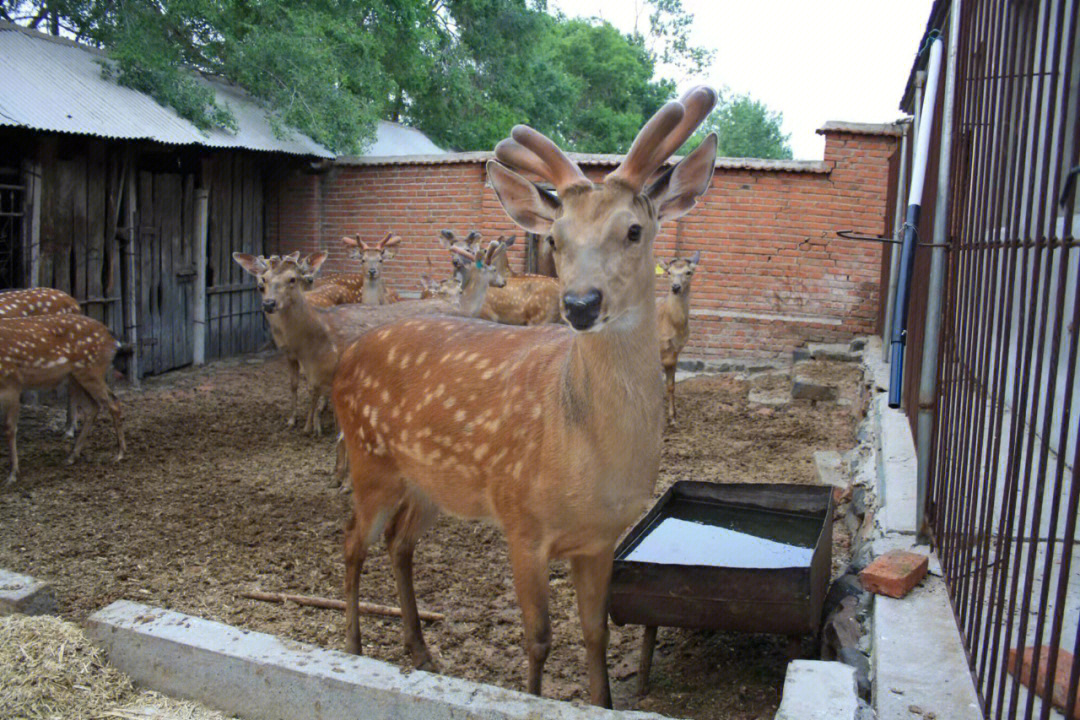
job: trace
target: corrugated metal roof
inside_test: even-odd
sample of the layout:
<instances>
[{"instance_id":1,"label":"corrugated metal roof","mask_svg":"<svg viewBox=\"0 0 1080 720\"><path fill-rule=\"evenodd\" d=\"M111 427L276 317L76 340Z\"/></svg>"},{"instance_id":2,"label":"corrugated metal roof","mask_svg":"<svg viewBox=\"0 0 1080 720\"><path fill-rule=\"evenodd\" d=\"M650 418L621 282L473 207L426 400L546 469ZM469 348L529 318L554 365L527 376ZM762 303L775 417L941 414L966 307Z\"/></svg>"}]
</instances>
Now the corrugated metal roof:
<instances>
[{"instance_id":1,"label":"corrugated metal roof","mask_svg":"<svg viewBox=\"0 0 1080 720\"><path fill-rule=\"evenodd\" d=\"M830 132L838 132L868 135L884 135L899 136L904 134L904 119L889 123L860 123L837 121L829 121L816 131L817 134L824 134Z\"/></svg>"},{"instance_id":2,"label":"corrugated metal roof","mask_svg":"<svg viewBox=\"0 0 1080 720\"><path fill-rule=\"evenodd\" d=\"M340 157L334 162L339 165L352 166L461 164L470 163L482 163L494 158L494 153L489 151L475 151L438 154L383 156ZM746 158L734 158L718 157L714 166L718 169L808 173L828 173L831 169L830 164L820 161L782 160ZM602 154L568 153L566 154L580 166L607 166L614 167L621 163L624 156L617 154ZM673 156L668 162L676 162L681 156Z\"/></svg>"},{"instance_id":3,"label":"corrugated metal roof","mask_svg":"<svg viewBox=\"0 0 1080 720\"><path fill-rule=\"evenodd\" d=\"M446 155L446 151L439 147L420 131L414 128L387 121L379 121L376 130L376 137L374 142L365 153L365 157L376 156L384 157L389 156L412 155Z\"/></svg>"},{"instance_id":4,"label":"corrugated metal roof","mask_svg":"<svg viewBox=\"0 0 1080 720\"><path fill-rule=\"evenodd\" d=\"M276 137L264 111L241 89L225 82L200 75L195 76L214 90L219 102L229 107L237 121L238 131L234 133L218 129L204 132L146 94L124 87L102 76L102 63L108 61L103 53L66 39L49 36L5 22L0 22L0 125L131 140L140 139L180 145L194 144L218 148L239 148L332 158L334 154L307 136L294 131L284 138Z\"/></svg>"}]
</instances>

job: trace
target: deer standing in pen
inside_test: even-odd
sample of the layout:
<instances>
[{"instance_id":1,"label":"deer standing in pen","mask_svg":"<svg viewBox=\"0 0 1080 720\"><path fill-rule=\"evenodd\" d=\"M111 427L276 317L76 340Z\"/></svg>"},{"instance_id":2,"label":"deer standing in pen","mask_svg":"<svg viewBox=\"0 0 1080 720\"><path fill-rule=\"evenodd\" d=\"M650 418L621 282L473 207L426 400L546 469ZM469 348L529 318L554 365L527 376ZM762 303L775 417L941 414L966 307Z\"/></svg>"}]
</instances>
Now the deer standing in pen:
<instances>
[{"instance_id":1,"label":"deer standing in pen","mask_svg":"<svg viewBox=\"0 0 1080 720\"><path fill-rule=\"evenodd\" d=\"M399 301L395 292L387 287L382 273L383 263L395 257L402 239L388 232L378 244L371 245L360 239L359 232L355 238L346 236L342 238L342 243L351 248L350 257L359 260L362 265L362 274L365 279L360 302L366 305L385 305Z\"/></svg>"},{"instance_id":2,"label":"deer standing in pen","mask_svg":"<svg viewBox=\"0 0 1080 720\"><path fill-rule=\"evenodd\" d=\"M480 314L481 318L504 324L519 325L533 325L560 322L560 292L558 280L549 276L530 274L515 274L511 272L505 251L502 255L500 270L506 278L505 288L489 290ZM506 249L513 245L515 237L510 235L508 238L499 237Z\"/></svg>"},{"instance_id":3,"label":"deer standing in pen","mask_svg":"<svg viewBox=\"0 0 1080 720\"><path fill-rule=\"evenodd\" d=\"M5 291L0 294L0 319L62 314L82 314L81 306L75 298L60 290L44 287ZM66 437L74 437L77 426L74 397L69 387L67 402L67 416L64 433Z\"/></svg>"},{"instance_id":4,"label":"deer standing in pen","mask_svg":"<svg viewBox=\"0 0 1080 720\"><path fill-rule=\"evenodd\" d=\"M489 264L476 263L476 257L467 251L455 249L465 254L468 264L465 283L458 305L439 300L415 301L384 306L347 305L321 309L308 303L303 287L325 262L328 254L322 251L300 260L298 253L279 259L259 257L235 252L232 257L245 271L256 277L264 312L271 326L275 342L285 353L290 362L295 361L312 387L312 398L304 428L305 433L321 434L320 400L328 394L341 350L363 331L397 318L426 314L468 314L472 317L478 312L489 284L501 285L503 281L496 268ZM487 259L495 258L501 250L499 243L492 243L487 252ZM292 412L295 416L295 386Z\"/></svg>"},{"instance_id":5,"label":"deer standing in pen","mask_svg":"<svg viewBox=\"0 0 1080 720\"><path fill-rule=\"evenodd\" d=\"M676 373L679 355L688 341L689 325L691 283L700 259L700 252L696 250L690 259L676 258L667 263L661 262L660 266L670 279L669 289L662 300L657 302L656 313L661 362L666 381L666 391L668 410L668 421L674 424L676 416L674 394Z\"/></svg>"},{"instance_id":6,"label":"deer standing in pen","mask_svg":"<svg viewBox=\"0 0 1080 720\"><path fill-rule=\"evenodd\" d=\"M6 482L10 484L17 479L19 466L16 442L20 395L23 389L53 387L66 379L70 379L69 388L78 403L89 405L85 420L66 463L72 464L78 457L93 426L100 408L104 405L111 413L119 447L117 462L123 458L126 448L122 425L122 413L119 403L107 384L107 376L119 345L102 323L80 314L59 314L6 319L0 320L0 412L4 417L12 468Z\"/></svg>"},{"instance_id":7,"label":"deer standing in pen","mask_svg":"<svg viewBox=\"0 0 1080 720\"><path fill-rule=\"evenodd\" d=\"M548 608L548 567L553 558L568 558L578 598L592 703L611 706L606 660L608 591L615 541L650 502L658 472L663 414L663 389L657 367L653 245L660 223L687 213L710 185L717 145L714 133L684 159L646 186L646 181L694 131L716 103L713 90L697 87L677 102L667 103L642 129L620 167L601 182L593 184L551 140L523 125L498 145L486 172L507 214L527 231L553 236L563 313L570 326L509 327L462 319L416 317L374 328L344 351L331 393L349 456L353 506L345 537L346 644L349 652L361 652L358 603L360 574L369 548L383 533L392 563L402 614L405 646L416 668L436 667L421 633L412 576L413 554L420 536L442 510L463 518L494 518L506 532L515 588L523 616L528 663L527 690L540 694L542 670L552 640ZM557 198L518 173L526 171L556 186Z\"/></svg>"}]
</instances>

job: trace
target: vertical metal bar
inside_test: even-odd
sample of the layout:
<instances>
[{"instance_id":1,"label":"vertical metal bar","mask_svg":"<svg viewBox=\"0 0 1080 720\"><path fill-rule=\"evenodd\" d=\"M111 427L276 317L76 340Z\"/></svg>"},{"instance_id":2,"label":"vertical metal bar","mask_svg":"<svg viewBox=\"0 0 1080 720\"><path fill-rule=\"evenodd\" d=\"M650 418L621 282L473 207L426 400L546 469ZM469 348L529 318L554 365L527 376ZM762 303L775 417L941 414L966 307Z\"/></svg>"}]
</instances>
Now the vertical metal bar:
<instances>
[{"instance_id":1,"label":"vertical metal bar","mask_svg":"<svg viewBox=\"0 0 1080 720\"><path fill-rule=\"evenodd\" d=\"M897 178L897 188L894 211L893 224L893 237L898 243L902 240L905 203L907 196L907 161L909 137L913 124L906 122L902 124L903 132L900 141L900 161ZM889 340L891 333L891 325L894 306L900 255L896 246L892 244L889 248L890 256L889 281L886 296L886 307L883 320L882 339L882 353L884 362L888 362L889 356Z\"/></svg>"},{"instance_id":2,"label":"vertical metal bar","mask_svg":"<svg viewBox=\"0 0 1080 720\"><path fill-rule=\"evenodd\" d=\"M194 261L196 271L195 284L193 327L193 364L197 366L205 364L206 358L205 347L207 331L206 320L206 281L208 214L208 191L204 185L195 190L194 215L195 213L194 232L195 236Z\"/></svg>"},{"instance_id":3,"label":"vertical metal bar","mask_svg":"<svg viewBox=\"0 0 1080 720\"><path fill-rule=\"evenodd\" d=\"M945 84L942 108L941 133L933 231L933 242L937 247L932 248L919 383L918 429L916 446L917 470L916 528L919 533L923 532L929 472L931 431L935 412L937 367L945 264L945 250L942 246L948 239L949 202L951 187L951 156L954 121L960 16L962 0L952 0L950 10L948 52L945 74Z\"/></svg>"}]
</instances>

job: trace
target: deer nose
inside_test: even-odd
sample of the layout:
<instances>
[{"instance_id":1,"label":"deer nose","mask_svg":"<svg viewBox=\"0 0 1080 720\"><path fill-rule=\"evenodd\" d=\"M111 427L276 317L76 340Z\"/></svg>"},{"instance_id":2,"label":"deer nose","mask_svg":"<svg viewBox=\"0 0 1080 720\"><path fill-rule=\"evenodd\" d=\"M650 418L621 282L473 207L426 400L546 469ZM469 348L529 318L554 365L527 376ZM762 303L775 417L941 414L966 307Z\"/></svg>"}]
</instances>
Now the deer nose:
<instances>
[{"instance_id":1,"label":"deer nose","mask_svg":"<svg viewBox=\"0 0 1080 720\"><path fill-rule=\"evenodd\" d=\"M672 288L673 293L678 294L681 292L682 286L681 284L674 284L673 283Z\"/></svg>"},{"instance_id":2,"label":"deer nose","mask_svg":"<svg viewBox=\"0 0 1080 720\"><path fill-rule=\"evenodd\" d=\"M369 276L374 279L377 275L378 271L376 268L372 268L368 270L368 272Z\"/></svg>"},{"instance_id":3,"label":"deer nose","mask_svg":"<svg viewBox=\"0 0 1080 720\"><path fill-rule=\"evenodd\" d=\"M563 298L564 311L570 324L577 330L586 330L594 324L599 315L602 301L602 294L599 290L594 288L580 294L570 292L564 293Z\"/></svg>"},{"instance_id":4,"label":"deer nose","mask_svg":"<svg viewBox=\"0 0 1080 720\"><path fill-rule=\"evenodd\" d=\"M276 300L272 299L264 299L262 303L263 311L267 313L273 313L276 309Z\"/></svg>"}]
</instances>

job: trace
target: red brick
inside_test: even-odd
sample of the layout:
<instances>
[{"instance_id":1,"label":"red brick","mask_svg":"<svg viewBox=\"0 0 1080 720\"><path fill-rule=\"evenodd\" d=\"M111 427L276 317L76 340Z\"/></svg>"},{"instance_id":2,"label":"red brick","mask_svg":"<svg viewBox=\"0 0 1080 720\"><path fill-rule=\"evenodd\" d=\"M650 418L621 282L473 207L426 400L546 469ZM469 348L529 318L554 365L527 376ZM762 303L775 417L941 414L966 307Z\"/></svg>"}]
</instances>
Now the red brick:
<instances>
[{"instance_id":1,"label":"red brick","mask_svg":"<svg viewBox=\"0 0 1080 720\"><path fill-rule=\"evenodd\" d=\"M860 573L860 580L864 588L871 592L896 598L902 598L926 576L928 568L928 556L901 550L892 550L878 557Z\"/></svg>"},{"instance_id":2,"label":"red brick","mask_svg":"<svg viewBox=\"0 0 1080 720\"><path fill-rule=\"evenodd\" d=\"M1066 700L1074 656L1067 651L1059 650L1056 663L1054 681L1052 689L1052 705L1063 713L1066 709ZM1045 699L1045 689L1050 652L1050 648L1042 645L1039 649L1039 663L1035 693ZM1035 647L1026 647L1023 652L1020 679L1025 686L1031 688L1032 669ZM1017 649L1009 650L1008 669L1014 675L1018 674L1017 661ZM1078 688L1071 720L1080 720L1080 688Z\"/></svg>"}]
</instances>

